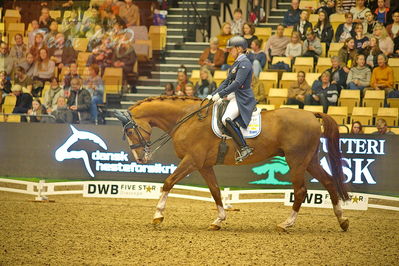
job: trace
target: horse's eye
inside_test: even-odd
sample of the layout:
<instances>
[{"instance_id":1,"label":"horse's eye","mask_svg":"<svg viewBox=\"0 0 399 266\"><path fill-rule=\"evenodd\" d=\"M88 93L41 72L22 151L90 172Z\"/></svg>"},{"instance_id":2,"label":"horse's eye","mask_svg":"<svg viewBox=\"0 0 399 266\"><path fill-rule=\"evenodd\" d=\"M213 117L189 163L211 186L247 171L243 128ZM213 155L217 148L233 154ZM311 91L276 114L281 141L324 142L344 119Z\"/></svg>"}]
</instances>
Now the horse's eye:
<instances>
[{"instance_id":1,"label":"horse's eye","mask_svg":"<svg viewBox=\"0 0 399 266\"><path fill-rule=\"evenodd\" d=\"M125 133L129 136L133 134L131 130L129 130Z\"/></svg>"}]
</instances>

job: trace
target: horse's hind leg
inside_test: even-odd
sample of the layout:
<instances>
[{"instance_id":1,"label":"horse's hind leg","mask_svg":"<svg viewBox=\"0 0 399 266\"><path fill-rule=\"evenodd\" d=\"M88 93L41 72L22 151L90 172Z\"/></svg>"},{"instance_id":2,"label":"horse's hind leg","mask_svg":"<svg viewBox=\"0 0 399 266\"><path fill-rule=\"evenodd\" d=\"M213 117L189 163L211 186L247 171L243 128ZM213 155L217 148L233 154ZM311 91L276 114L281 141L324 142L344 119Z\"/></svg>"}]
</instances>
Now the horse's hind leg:
<instances>
[{"instance_id":1,"label":"horse's hind leg","mask_svg":"<svg viewBox=\"0 0 399 266\"><path fill-rule=\"evenodd\" d=\"M347 231L349 226L349 219L343 216L343 212L336 188L331 176L322 168L319 161L317 152L313 158L307 169L310 174L319 181L320 181L322 185L326 188L329 193L333 206L334 212L337 218L341 228L345 231Z\"/></svg>"},{"instance_id":2,"label":"horse's hind leg","mask_svg":"<svg viewBox=\"0 0 399 266\"><path fill-rule=\"evenodd\" d=\"M161 196L157 205L152 224L157 225L163 222L164 217L163 213L165 209L166 205L166 201L169 193L175 184L192 172L196 170L192 161L190 157L184 157L177 168L175 170L164 182L163 190Z\"/></svg>"},{"instance_id":3,"label":"horse's hind leg","mask_svg":"<svg viewBox=\"0 0 399 266\"><path fill-rule=\"evenodd\" d=\"M218 216L214 222L210 225L209 229L212 230L218 230L221 228L221 224L226 218L226 216L221 197L221 193L218 185L214 171L212 167L208 167L210 168L204 168L199 170L199 171L205 180L208 186L217 206L218 214Z\"/></svg>"}]
</instances>

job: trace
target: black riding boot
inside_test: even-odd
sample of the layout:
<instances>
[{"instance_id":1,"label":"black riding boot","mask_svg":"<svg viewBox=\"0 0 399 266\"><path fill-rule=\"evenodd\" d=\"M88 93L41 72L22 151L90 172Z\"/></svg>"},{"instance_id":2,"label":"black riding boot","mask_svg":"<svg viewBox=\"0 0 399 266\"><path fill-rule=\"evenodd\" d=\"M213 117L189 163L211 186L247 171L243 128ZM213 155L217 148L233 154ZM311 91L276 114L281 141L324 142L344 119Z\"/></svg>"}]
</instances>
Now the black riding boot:
<instances>
[{"instance_id":1,"label":"black riding boot","mask_svg":"<svg viewBox=\"0 0 399 266\"><path fill-rule=\"evenodd\" d=\"M242 161L253 153L253 148L249 147L246 142L239 127L229 118L227 118L226 121L226 127L229 132L232 136L232 137L235 142L240 148L238 152L238 156L235 158L237 163Z\"/></svg>"}]
</instances>

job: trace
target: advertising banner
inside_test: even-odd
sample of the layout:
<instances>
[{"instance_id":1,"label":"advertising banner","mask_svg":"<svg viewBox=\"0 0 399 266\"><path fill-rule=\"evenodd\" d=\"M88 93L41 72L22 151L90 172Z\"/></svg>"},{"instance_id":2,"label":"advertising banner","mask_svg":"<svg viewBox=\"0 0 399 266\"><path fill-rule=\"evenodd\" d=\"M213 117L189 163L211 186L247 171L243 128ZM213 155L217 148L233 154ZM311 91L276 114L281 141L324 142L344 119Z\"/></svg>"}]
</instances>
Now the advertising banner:
<instances>
[{"instance_id":1,"label":"advertising banner","mask_svg":"<svg viewBox=\"0 0 399 266\"><path fill-rule=\"evenodd\" d=\"M80 125L25 123L14 124L10 123L0 123L0 176L7 177L33 177L59 179L109 181L132 181L161 183L177 168L179 161L174 152L172 140L155 154L151 163L143 165L135 162L132 155L127 142L122 140L122 127L114 125L97 126L93 125ZM398 162L399 154L399 136L349 135L343 134L340 140L340 145L344 160L346 164L343 168L346 181L350 191L391 195L399 195L399 166ZM291 188L290 169L284 157L277 156L256 164L240 166L216 166L215 171L220 186L225 187L252 188L275 188L280 189ZM179 182L179 184L207 186L198 172L194 172ZM330 172L327 156L327 145L322 137L319 155L320 163L326 171ZM307 176L307 189L324 189L312 176ZM162 134L161 130L153 129L152 141Z\"/></svg>"},{"instance_id":2,"label":"advertising banner","mask_svg":"<svg viewBox=\"0 0 399 266\"><path fill-rule=\"evenodd\" d=\"M114 198L129 198L152 199L159 199L161 192L162 184L151 183L137 182L105 181L101 182L95 181L97 182L88 182L84 184L83 193L83 197L91 197Z\"/></svg>"}]
</instances>

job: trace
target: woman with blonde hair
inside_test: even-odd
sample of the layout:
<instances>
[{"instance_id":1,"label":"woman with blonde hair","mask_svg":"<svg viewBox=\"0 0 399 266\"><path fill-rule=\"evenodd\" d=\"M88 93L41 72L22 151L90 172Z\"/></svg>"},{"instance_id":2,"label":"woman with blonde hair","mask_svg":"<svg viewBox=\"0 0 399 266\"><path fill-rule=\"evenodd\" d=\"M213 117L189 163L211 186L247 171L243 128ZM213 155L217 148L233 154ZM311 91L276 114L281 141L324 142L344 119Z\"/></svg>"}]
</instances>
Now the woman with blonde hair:
<instances>
[{"instance_id":1,"label":"woman with blonde hair","mask_svg":"<svg viewBox=\"0 0 399 266\"><path fill-rule=\"evenodd\" d=\"M371 37L369 43L369 45L364 52L367 57L366 60L368 65L372 68L377 65L377 59L378 55L382 53L382 52L379 47L379 40L375 37Z\"/></svg>"},{"instance_id":2,"label":"woman with blonde hair","mask_svg":"<svg viewBox=\"0 0 399 266\"><path fill-rule=\"evenodd\" d=\"M226 52L226 48L227 42L233 36L231 32L231 24L228 22L224 22L221 28L220 34L216 36L219 42L219 48Z\"/></svg>"},{"instance_id":3,"label":"woman with blonde hair","mask_svg":"<svg viewBox=\"0 0 399 266\"><path fill-rule=\"evenodd\" d=\"M30 52L34 57L36 60L39 56L39 50L44 47L45 47L44 39L44 35L41 33L37 33L34 38L34 42L31 48L30 47Z\"/></svg>"},{"instance_id":4,"label":"woman with blonde hair","mask_svg":"<svg viewBox=\"0 0 399 266\"><path fill-rule=\"evenodd\" d=\"M200 70L200 79L195 85L196 96L203 99L207 97L207 95L211 94L216 87L216 85L214 81L213 82L213 77L210 70L205 66L203 66Z\"/></svg>"},{"instance_id":5,"label":"woman with blonde hair","mask_svg":"<svg viewBox=\"0 0 399 266\"><path fill-rule=\"evenodd\" d=\"M339 50L338 55L339 58L341 63L341 67L343 68L346 73L349 73L350 69L355 62L356 53L355 44L354 38L347 38L345 41L344 46Z\"/></svg>"},{"instance_id":6,"label":"woman with blonde hair","mask_svg":"<svg viewBox=\"0 0 399 266\"><path fill-rule=\"evenodd\" d=\"M389 36L385 28L382 24L378 24L374 27L374 31L373 34L379 41L379 47L383 53L387 56L391 55L393 52L394 48L394 44L392 40Z\"/></svg>"},{"instance_id":7,"label":"woman with blonde hair","mask_svg":"<svg viewBox=\"0 0 399 266\"><path fill-rule=\"evenodd\" d=\"M297 57L302 55L303 53L303 47L302 45L300 33L296 31L293 31L291 35L291 39L289 44L288 44L285 52L285 56L290 58L292 60Z\"/></svg>"}]
</instances>

